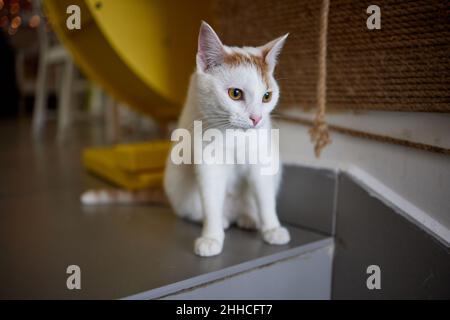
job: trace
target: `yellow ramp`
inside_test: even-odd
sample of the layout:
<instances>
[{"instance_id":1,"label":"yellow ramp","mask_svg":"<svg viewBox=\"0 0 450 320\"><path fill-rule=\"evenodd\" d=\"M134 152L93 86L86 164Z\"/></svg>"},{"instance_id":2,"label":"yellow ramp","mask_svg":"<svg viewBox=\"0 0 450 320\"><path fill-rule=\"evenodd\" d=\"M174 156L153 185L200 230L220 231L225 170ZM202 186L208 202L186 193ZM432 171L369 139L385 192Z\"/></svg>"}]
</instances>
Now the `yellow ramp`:
<instances>
[{"instance_id":1,"label":"yellow ramp","mask_svg":"<svg viewBox=\"0 0 450 320\"><path fill-rule=\"evenodd\" d=\"M130 190L145 189L153 187L160 187L162 184L165 164L171 145L170 141L152 141L154 142L129 144L112 147L89 148L84 150L83 155L83 163L86 169L100 177L119 187Z\"/></svg>"},{"instance_id":2,"label":"yellow ramp","mask_svg":"<svg viewBox=\"0 0 450 320\"><path fill-rule=\"evenodd\" d=\"M178 0L44 0L45 9L54 29L63 43L73 55L75 61L87 76L98 83L117 99L125 102L136 110L149 115L160 121L170 120L177 116L184 100L190 75L194 69L198 32L201 20L212 21L212 0L198 0L192 1ZM66 26L67 7L74 4L81 7L81 30L68 30Z\"/></svg>"}]
</instances>

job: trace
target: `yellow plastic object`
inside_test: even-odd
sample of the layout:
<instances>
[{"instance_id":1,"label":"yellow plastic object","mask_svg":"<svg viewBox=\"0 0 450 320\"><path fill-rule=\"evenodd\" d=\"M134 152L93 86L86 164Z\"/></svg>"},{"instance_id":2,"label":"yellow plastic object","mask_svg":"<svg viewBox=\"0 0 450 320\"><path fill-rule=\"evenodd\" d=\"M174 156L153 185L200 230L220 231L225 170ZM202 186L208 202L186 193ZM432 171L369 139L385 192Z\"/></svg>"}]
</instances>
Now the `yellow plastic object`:
<instances>
[{"instance_id":1,"label":"yellow plastic object","mask_svg":"<svg viewBox=\"0 0 450 320\"><path fill-rule=\"evenodd\" d=\"M211 23L213 0L199 0L193 1L175 0L47 0L44 3L47 14L54 29L63 43L73 56L75 61L89 78L93 79L117 99L125 102L135 109L162 121L173 119L178 115L186 93L189 76L194 69L198 32L201 19ZM69 5L79 5L81 10L81 30L68 30L66 26L67 15L66 10Z\"/></svg>"},{"instance_id":2,"label":"yellow plastic object","mask_svg":"<svg viewBox=\"0 0 450 320\"><path fill-rule=\"evenodd\" d=\"M118 145L114 148L115 156L115 160L118 166L122 169L129 172L135 172L153 170L164 168L167 157L171 147L171 141L154 141L156 142L146 143L124 144Z\"/></svg>"},{"instance_id":3,"label":"yellow plastic object","mask_svg":"<svg viewBox=\"0 0 450 320\"><path fill-rule=\"evenodd\" d=\"M145 143L137 144L121 145L114 147L85 149L83 153L83 164L89 171L122 188L132 190L142 189L161 186L163 177L165 161L170 148L170 142L161 141L159 142Z\"/></svg>"}]
</instances>

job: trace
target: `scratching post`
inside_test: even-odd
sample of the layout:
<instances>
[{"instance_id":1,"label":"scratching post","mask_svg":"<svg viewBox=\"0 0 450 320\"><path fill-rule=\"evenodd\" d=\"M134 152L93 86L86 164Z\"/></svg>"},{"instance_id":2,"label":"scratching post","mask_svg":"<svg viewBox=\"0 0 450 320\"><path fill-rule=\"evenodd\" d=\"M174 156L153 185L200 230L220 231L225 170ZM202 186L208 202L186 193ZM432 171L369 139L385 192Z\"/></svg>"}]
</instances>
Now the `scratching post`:
<instances>
[{"instance_id":1,"label":"scratching post","mask_svg":"<svg viewBox=\"0 0 450 320\"><path fill-rule=\"evenodd\" d=\"M329 135L328 126L325 120L326 104L326 95L327 87L326 83L327 73L327 40L328 22L329 0L323 0L322 3L320 21L319 46L318 65L317 96L317 111L313 126L309 131L311 137L311 141L315 144L314 149L316 157L320 157L322 149L331 142Z\"/></svg>"}]
</instances>

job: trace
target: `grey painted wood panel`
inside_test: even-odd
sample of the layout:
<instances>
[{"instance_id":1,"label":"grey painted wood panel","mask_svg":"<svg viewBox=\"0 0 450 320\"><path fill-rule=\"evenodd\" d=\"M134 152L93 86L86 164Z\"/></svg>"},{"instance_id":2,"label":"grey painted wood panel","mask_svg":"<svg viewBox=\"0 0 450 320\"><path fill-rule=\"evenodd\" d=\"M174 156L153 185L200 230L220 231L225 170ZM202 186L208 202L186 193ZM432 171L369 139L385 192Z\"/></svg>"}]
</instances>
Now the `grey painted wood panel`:
<instances>
[{"instance_id":1,"label":"grey painted wood panel","mask_svg":"<svg viewBox=\"0 0 450 320\"><path fill-rule=\"evenodd\" d=\"M336 252L333 270L333 299L450 299L450 255L449 250L422 229L412 223L376 198L371 195L344 173L339 180L339 196L337 208L336 243ZM378 265L381 270L381 290L367 290L366 281L369 276L366 272L368 265Z\"/></svg>"},{"instance_id":2,"label":"grey painted wood panel","mask_svg":"<svg viewBox=\"0 0 450 320\"><path fill-rule=\"evenodd\" d=\"M258 268L216 281L171 295L164 298L169 300L178 299L294 299L330 299L331 295L331 274L333 245L330 244L325 247L283 260Z\"/></svg>"},{"instance_id":3,"label":"grey painted wood panel","mask_svg":"<svg viewBox=\"0 0 450 320\"><path fill-rule=\"evenodd\" d=\"M338 172L327 169L319 169L294 165L285 165L283 168L283 178L281 188L278 197L278 212L282 220L293 225L301 226L315 230L333 236L335 203Z\"/></svg>"}]
</instances>

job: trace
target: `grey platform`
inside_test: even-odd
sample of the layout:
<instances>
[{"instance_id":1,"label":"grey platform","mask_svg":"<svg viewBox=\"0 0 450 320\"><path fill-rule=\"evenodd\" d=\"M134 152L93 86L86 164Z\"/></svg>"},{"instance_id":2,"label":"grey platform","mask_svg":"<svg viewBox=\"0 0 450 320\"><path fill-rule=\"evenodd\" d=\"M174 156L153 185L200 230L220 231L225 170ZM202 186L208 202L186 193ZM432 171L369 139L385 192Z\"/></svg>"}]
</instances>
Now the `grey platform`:
<instances>
[{"instance_id":1,"label":"grey platform","mask_svg":"<svg viewBox=\"0 0 450 320\"><path fill-rule=\"evenodd\" d=\"M192 253L193 240L200 234L200 226L175 218L169 208L152 206L123 206L83 207L79 201L79 195L88 188L109 187L105 183L85 173L79 160L83 146L102 144L103 138L97 126L78 126L70 141L61 146L56 143L52 126L40 143L31 143L29 122L0 122L0 299L79 299L106 299L113 298L136 299L421 299L450 299L450 250L431 235L373 196L344 172L285 165L283 182L278 201L278 213L291 232L292 240L289 245L277 247L265 244L257 233L232 228L227 233L223 254L213 258L199 258ZM73 264L81 266L81 290L69 291L66 286L66 267ZM368 290L366 268L374 263L381 268L381 290Z\"/></svg>"},{"instance_id":2,"label":"grey platform","mask_svg":"<svg viewBox=\"0 0 450 320\"><path fill-rule=\"evenodd\" d=\"M200 226L176 218L169 208L153 206L119 206L83 207L78 200L83 189L109 187L84 171L80 159L82 147L102 140L96 131L89 128L76 133L72 140L62 146L55 143L51 130L41 143L33 144L29 138L29 127L27 123L20 124L6 122L0 128L0 299L85 299L136 298L140 299L182 297L204 297L204 290L212 286L207 296L211 298L306 298L327 299L331 297L332 237L296 226L289 226L292 238L290 245L274 246L265 244L258 233L231 228L227 233L223 253L214 258L201 258L193 254L193 242L200 233ZM81 267L81 290L68 290L66 286L66 267L73 264Z\"/></svg>"}]
</instances>

